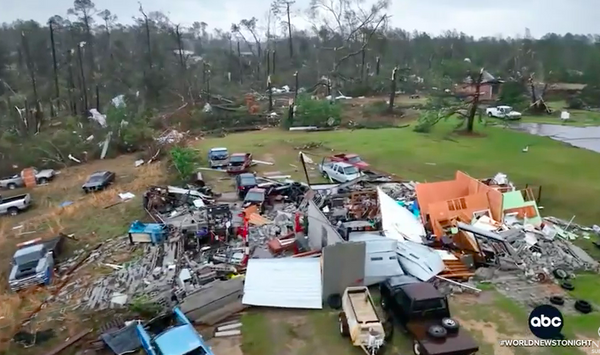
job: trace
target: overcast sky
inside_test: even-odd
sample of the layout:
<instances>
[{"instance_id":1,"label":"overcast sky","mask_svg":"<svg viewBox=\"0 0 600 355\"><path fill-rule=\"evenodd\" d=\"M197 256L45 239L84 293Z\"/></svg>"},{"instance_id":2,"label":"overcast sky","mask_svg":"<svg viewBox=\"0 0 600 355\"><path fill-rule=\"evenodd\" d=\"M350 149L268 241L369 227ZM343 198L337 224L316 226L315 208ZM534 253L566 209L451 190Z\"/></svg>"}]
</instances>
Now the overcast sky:
<instances>
[{"instance_id":1,"label":"overcast sky","mask_svg":"<svg viewBox=\"0 0 600 355\"><path fill-rule=\"evenodd\" d=\"M435 34L439 34L446 30L455 29L477 37L502 35L505 37L525 34L525 28L529 28L533 37L539 37L549 32L562 33L600 33L600 0L507 0L493 1L471 0L391 0L392 4L388 12L392 17L392 24L403 29L424 31ZM190 25L195 21L202 21L208 23L210 29L216 28L229 29L231 23L254 16L261 20L265 20L270 0L142 0L146 11L164 11L175 24ZM11 22L17 19L33 19L44 23L54 14L66 16L67 9L72 6L72 0L0 0L0 22ZM131 16L138 16L138 0L94 0L97 10L108 9L119 17L120 22L131 23ZM296 0L294 7L306 9L310 0ZM300 27L308 25L303 14L293 21Z\"/></svg>"}]
</instances>

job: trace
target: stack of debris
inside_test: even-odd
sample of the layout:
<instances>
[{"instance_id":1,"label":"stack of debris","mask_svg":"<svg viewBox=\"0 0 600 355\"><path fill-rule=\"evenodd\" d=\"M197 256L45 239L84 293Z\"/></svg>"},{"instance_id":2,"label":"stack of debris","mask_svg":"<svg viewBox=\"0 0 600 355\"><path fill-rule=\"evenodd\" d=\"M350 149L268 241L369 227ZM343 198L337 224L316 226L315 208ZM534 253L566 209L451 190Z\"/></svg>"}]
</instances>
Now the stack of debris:
<instances>
[{"instance_id":1,"label":"stack of debris","mask_svg":"<svg viewBox=\"0 0 600 355\"><path fill-rule=\"evenodd\" d=\"M94 263L114 269L113 272L96 280L91 284L86 284L87 279L81 278L65 286L56 298L58 302L78 299L74 307L101 310L131 304L141 300L146 303L168 306L190 294L203 290L213 281L237 274L235 266L225 263L233 260L219 258L218 251L209 247L200 251L186 250L182 234L172 234L169 239L157 245L143 244L132 247L128 237L117 238L106 243L89 257L86 263ZM133 248L141 248L141 258L123 265L118 265L106 262L112 258L113 253L133 250Z\"/></svg>"}]
</instances>

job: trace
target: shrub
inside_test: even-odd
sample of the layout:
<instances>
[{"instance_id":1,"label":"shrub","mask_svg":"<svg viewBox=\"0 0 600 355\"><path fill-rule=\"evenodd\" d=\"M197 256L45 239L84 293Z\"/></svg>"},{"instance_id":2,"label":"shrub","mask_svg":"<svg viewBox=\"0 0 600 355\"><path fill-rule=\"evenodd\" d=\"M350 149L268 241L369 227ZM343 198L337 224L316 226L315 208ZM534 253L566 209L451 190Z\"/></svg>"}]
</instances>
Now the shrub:
<instances>
[{"instance_id":1,"label":"shrub","mask_svg":"<svg viewBox=\"0 0 600 355\"><path fill-rule=\"evenodd\" d=\"M175 146L170 150L169 155L171 165L177 172L178 176L182 181L189 180L196 171L197 168L201 161L200 156L197 151L192 148L180 146Z\"/></svg>"},{"instance_id":2,"label":"shrub","mask_svg":"<svg viewBox=\"0 0 600 355\"><path fill-rule=\"evenodd\" d=\"M299 95L296 101L296 111L293 118L293 122L288 123L290 127L293 126L316 126L320 127L327 126L336 126L340 124L341 120L341 104L337 102L332 102L328 100L313 100L307 95ZM332 121L333 124L328 124Z\"/></svg>"}]
</instances>

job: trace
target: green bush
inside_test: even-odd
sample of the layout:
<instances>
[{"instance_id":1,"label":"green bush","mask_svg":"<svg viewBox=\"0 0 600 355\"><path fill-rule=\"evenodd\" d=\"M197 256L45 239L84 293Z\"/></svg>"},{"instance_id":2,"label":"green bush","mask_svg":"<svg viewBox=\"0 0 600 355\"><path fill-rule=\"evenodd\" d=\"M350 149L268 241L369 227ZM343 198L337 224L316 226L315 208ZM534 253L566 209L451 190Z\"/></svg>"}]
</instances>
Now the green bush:
<instances>
[{"instance_id":1,"label":"green bush","mask_svg":"<svg viewBox=\"0 0 600 355\"><path fill-rule=\"evenodd\" d=\"M333 123L331 126L338 126L341 122L341 115L342 109L340 103L327 100L313 100L307 95L299 95L296 101L296 111L293 118L293 122L288 122L289 127L298 126L315 126L319 127L330 126L329 123L333 118Z\"/></svg>"},{"instance_id":2,"label":"green bush","mask_svg":"<svg viewBox=\"0 0 600 355\"><path fill-rule=\"evenodd\" d=\"M197 151L192 148L181 146L174 146L169 152L169 156L171 165L177 172L179 178L183 181L189 180L196 171L197 168L201 161L200 156Z\"/></svg>"}]
</instances>

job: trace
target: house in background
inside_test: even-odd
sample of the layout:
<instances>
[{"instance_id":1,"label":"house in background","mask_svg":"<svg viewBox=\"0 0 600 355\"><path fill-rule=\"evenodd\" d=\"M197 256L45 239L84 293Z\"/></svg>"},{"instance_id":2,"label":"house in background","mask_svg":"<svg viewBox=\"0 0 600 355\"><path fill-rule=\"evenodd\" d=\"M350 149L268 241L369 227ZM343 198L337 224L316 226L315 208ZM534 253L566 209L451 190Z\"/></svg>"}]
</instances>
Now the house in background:
<instances>
[{"instance_id":1,"label":"house in background","mask_svg":"<svg viewBox=\"0 0 600 355\"><path fill-rule=\"evenodd\" d=\"M501 85L504 81L496 78L484 70L482 79L482 83L480 87L480 101L496 101L500 91ZM465 98L470 96L476 93L476 84L474 80L471 76L468 76L462 84L456 84L454 89L454 93L461 98Z\"/></svg>"}]
</instances>

